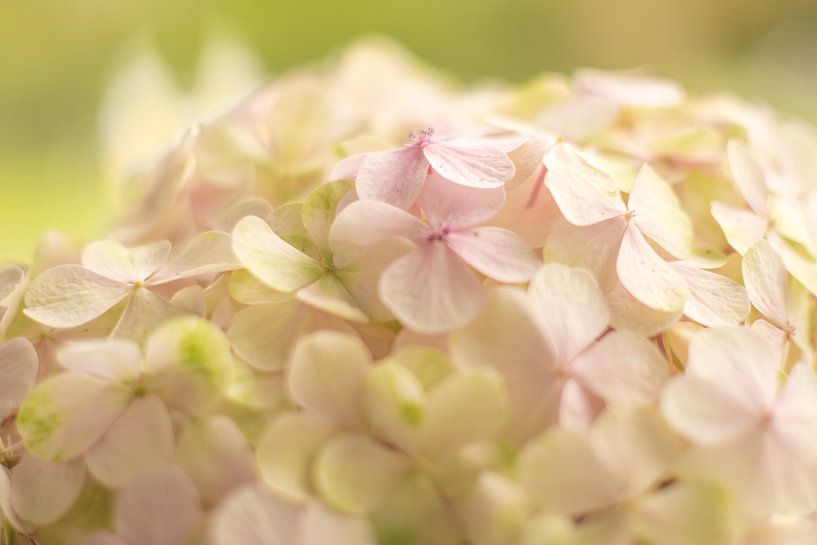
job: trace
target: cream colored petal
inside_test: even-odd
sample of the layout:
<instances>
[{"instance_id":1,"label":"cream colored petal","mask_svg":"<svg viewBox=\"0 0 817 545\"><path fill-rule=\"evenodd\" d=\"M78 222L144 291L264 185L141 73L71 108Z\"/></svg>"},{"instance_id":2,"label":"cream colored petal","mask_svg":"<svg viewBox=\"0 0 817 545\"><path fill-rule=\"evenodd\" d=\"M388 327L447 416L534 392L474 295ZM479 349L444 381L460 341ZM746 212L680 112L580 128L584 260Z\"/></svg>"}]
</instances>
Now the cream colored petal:
<instances>
[{"instance_id":1,"label":"cream colored petal","mask_svg":"<svg viewBox=\"0 0 817 545\"><path fill-rule=\"evenodd\" d=\"M272 230L266 222L254 216L248 216L239 222L233 230L233 251L242 264L255 276L270 287L279 291L291 292L316 280L323 274L323 267L316 261L287 243L276 234Z\"/></svg>"},{"instance_id":2,"label":"cream colored petal","mask_svg":"<svg viewBox=\"0 0 817 545\"><path fill-rule=\"evenodd\" d=\"M54 522L67 512L77 499L85 482L85 469L81 460L59 463L43 461L30 454L25 454L11 472L11 498L14 511L18 516L38 526L44 526Z\"/></svg>"},{"instance_id":3,"label":"cream colored petal","mask_svg":"<svg viewBox=\"0 0 817 545\"><path fill-rule=\"evenodd\" d=\"M397 451L388 448L363 434L350 433L335 437L323 449L316 460L315 473L315 483L322 497L327 503L343 512L357 514L369 512L379 506L385 495L406 475L410 468L409 459Z\"/></svg>"},{"instance_id":4,"label":"cream colored petal","mask_svg":"<svg viewBox=\"0 0 817 545\"><path fill-rule=\"evenodd\" d=\"M349 335L326 331L321 331L300 339L292 355L288 377L292 397L298 404L332 421L348 426L358 425L361 417L362 403L361 396L366 374L371 364L370 352L358 338Z\"/></svg>"},{"instance_id":5,"label":"cream colored petal","mask_svg":"<svg viewBox=\"0 0 817 545\"><path fill-rule=\"evenodd\" d=\"M32 319L47 326L58 328L70 328L85 324L98 317L126 298L130 291L130 287L117 281L107 279L77 265L63 265L48 270L37 277L28 288L25 297L25 314Z\"/></svg>"}]
</instances>

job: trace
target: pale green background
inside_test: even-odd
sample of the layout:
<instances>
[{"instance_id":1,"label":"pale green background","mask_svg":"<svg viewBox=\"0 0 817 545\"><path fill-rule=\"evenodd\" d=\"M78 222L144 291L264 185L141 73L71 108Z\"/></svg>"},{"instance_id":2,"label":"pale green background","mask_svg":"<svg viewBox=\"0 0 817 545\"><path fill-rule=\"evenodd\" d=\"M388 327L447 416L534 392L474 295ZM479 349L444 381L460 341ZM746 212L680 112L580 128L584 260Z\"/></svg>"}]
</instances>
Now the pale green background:
<instances>
[{"instance_id":1,"label":"pale green background","mask_svg":"<svg viewBox=\"0 0 817 545\"><path fill-rule=\"evenodd\" d=\"M166 55L183 83L189 81L199 48L211 33L229 31L255 48L270 72L325 55L357 36L374 31L397 38L422 57L468 80L493 76L520 81L542 70L568 71L580 65L619 68L648 65L657 72L682 79L692 90L733 89L751 98L767 99L786 111L817 120L817 3L813 0L643 0L603 1L559 0L394 0L379 2L359 0L263 1L237 0L0 0L0 261L28 259L37 236L46 227L62 227L85 235L100 231L107 221L106 205L98 180L95 115L98 102L124 46L139 36L155 42Z\"/></svg>"}]
</instances>

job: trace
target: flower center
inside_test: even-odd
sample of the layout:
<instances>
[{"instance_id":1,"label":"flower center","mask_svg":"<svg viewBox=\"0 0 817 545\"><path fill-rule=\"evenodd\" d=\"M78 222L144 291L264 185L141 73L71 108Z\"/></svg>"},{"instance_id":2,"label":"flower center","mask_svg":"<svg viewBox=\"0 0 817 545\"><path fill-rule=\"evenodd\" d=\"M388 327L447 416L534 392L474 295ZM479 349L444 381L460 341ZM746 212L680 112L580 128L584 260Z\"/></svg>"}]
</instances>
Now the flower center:
<instances>
[{"instance_id":1,"label":"flower center","mask_svg":"<svg viewBox=\"0 0 817 545\"><path fill-rule=\"evenodd\" d=\"M451 231L450 227L446 225L439 228L429 231L425 236L425 240L428 242L446 242Z\"/></svg>"},{"instance_id":2,"label":"flower center","mask_svg":"<svg viewBox=\"0 0 817 545\"><path fill-rule=\"evenodd\" d=\"M431 142L434 132L434 128L426 128L419 134L414 132L410 133L409 137L411 142L410 142L409 146L418 147L422 148Z\"/></svg>"}]
</instances>

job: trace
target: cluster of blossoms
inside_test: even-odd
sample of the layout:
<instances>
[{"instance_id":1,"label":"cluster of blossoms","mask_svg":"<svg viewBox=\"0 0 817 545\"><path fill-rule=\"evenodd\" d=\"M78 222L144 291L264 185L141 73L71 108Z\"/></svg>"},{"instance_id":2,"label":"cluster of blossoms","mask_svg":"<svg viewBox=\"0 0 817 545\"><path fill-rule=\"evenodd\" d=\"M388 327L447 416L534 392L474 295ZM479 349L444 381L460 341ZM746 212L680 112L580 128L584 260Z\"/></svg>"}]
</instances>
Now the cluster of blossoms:
<instances>
[{"instance_id":1,"label":"cluster of blossoms","mask_svg":"<svg viewBox=\"0 0 817 545\"><path fill-rule=\"evenodd\" d=\"M126 212L106 239L88 243L54 232L43 237L31 266L0 268L0 517L3 545L805 545L817 542L817 377L814 370L817 279L817 132L764 108L724 96L690 97L674 82L638 75L579 70L572 78L548 74L519 87L491 86L461 89L403 56L362 44L331 65L289 74L249 95L225 113L192 128L157 161L136 168L122 186Z\"/></svg>"}]
</instances>

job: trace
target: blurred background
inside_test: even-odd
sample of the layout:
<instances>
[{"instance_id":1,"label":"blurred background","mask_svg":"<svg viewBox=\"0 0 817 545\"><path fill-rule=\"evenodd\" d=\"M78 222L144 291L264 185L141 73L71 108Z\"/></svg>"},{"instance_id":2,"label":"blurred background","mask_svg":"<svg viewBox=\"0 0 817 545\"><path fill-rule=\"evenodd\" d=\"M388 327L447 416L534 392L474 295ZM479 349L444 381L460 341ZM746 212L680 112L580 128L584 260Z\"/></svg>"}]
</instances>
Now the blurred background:
<instances>
[{"instance_id":1,"label":"blurred background","mask_svg":"<svg viewBox=\"0 0 817 545\"><path fill-rule=\"evenodd\" d=\"M88 236L101 231L109 217L100 159L100 107L110 81L133 52L151 45L168 65L173 79L164 83L175 92L189 92L202 82L196 71L206 43L224 36L249 47L258 60L225 61L231 72L214 83L229 86L235 74L274 73L300 63L328 55L362 34L377 33L395 38L421 58L452 73L466 82L494 77L519 83L542 71L571 71L577 67L627 68L645 66L655 73L680 79L692 91L732 90L748 98L764 100L787 112L817 122L817 0L620 0L613 2L582 0L411 0L406 2L363 0L313 0L306 2L274 0L0 0L0 262L29 260L37 237L44 229L57 227Z\"/></svg>"}]
</instances>

